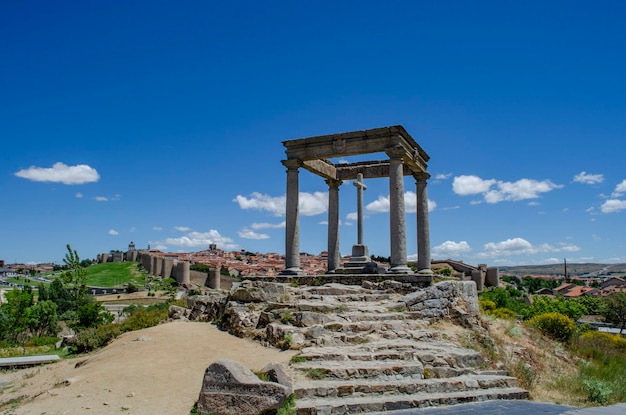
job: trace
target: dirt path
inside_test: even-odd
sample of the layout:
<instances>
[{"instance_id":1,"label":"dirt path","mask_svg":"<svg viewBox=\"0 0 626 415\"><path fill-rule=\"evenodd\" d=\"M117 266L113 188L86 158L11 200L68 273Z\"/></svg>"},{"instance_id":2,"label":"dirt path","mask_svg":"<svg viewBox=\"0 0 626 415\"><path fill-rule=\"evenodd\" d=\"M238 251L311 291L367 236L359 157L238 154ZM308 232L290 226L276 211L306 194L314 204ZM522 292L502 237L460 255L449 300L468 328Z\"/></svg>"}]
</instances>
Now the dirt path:
<instances>
[{"instance_id":1,"label":"dirt path","mask_svg":"<svg viewBox=\"0 0 626 415\"><path fill-rule=\"evenodd\" d=\"M105 348L92 354L70 359L51 365L0 374L0 381L10 381L13 386L5 388L0 395L0 402L4 403L21 396L25 397L16 408L2 407L0 414L22 415L103 414L187 415L197 399L206 367L217 359L228 358L239 362L253 370L258 370L270 362L287 362L295 352L266 348L252 341L232 336L207 323L173 322L140 331L126 333Z\"/></svg>"}]
</instances>

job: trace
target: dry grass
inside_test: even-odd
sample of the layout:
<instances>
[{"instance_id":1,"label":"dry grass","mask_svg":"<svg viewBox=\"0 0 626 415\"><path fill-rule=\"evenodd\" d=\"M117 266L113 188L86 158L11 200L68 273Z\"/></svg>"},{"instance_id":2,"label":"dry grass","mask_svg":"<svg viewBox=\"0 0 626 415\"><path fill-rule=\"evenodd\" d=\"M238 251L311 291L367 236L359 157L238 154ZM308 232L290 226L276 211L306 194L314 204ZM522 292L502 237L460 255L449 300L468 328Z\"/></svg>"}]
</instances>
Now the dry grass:
<instances>
[{"instance_id":1,"label":"dry grass","mask_svg":"<svg viewBox=\"0 0 626 415\"><path fill-rule=\"evenodd\" d=\"M519 379L520 385L530 391L532 400L577 406L585 406L585 395L576 390L577 384L573 381L578 374L577 359L571 356L561 343L545 338L534 329L524 326L521 322L513 320L488 319L488 330L490 335L496 343L496 354L498 359L511 374Z\"/></svg>"}]
</instances>

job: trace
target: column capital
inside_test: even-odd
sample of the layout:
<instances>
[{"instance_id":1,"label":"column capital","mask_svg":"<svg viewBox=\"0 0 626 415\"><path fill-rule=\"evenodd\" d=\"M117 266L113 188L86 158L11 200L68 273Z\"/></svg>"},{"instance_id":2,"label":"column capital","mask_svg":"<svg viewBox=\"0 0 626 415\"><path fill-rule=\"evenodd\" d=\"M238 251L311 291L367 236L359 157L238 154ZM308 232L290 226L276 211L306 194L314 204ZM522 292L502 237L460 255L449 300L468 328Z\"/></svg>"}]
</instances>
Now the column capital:
<instances>
[{"instance_id":1,"label":"column capital","mask_svg":"<svg viewBox=\"0 0 626 415\"><path fill-rule=\"evenodd\" d=\"M420 173L414 173L413 176L417 182L422 181L427 181L432 176L428 173L426 172L422 172Z\"/></svg>"},{"instance_id":2,"label":"column capital","mask_svg":"<svg viewBox=\"0 0 626 415\"><path fill-rule=\"evenodd\" d=\"M332 179L328 178L330 179L325 179L325 183L330 187L328 188L339 188L339 186L344 182L341 180L336 179Z\"/></svg>"},{"instance_id":3,"label":"column capital","mask_svg":"<svg viewBox=\"0 0 626 415\"><path fill-rule=\"evenodd\" d=\"M406 152L402 146L397 146L386 149L385 148L385 152L389 157L391 159L400 159L407 154L406 153Z\"/></svg>"},{"instance_id":4,"label":"column capital","mask_svg":"<svg viewBox=\"0 0 626 415\"><path fill-rule=\"evenodd\" d=\"M285 160L282 160L281 163L286 167L289 169L297 169L303 165L303 164L302 160L298 159L289 159Z\"/></svg>"}]
</instances>

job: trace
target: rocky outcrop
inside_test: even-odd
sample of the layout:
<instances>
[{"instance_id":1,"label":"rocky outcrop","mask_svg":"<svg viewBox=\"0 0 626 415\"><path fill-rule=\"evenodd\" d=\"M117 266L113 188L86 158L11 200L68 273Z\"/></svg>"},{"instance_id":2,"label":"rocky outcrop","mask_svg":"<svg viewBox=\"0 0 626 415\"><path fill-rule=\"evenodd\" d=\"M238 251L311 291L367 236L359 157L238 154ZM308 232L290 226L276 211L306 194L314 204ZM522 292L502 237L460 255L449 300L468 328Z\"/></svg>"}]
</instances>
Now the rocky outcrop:
<instances>
[{"instance_id":1,"label":"rocky outcrop","mask_svg":"<svg viewBox=\"0 0 626 415\"><path fill-rule=\"evenodd\" d=\"M265 411L279 408L291 393L288 387L278 383L261 381L256 375L239 363L226 359L222 359L213 363L206 369L197 405L198 412L203 415L255 415Z\"/></svg>"}]
</instances>

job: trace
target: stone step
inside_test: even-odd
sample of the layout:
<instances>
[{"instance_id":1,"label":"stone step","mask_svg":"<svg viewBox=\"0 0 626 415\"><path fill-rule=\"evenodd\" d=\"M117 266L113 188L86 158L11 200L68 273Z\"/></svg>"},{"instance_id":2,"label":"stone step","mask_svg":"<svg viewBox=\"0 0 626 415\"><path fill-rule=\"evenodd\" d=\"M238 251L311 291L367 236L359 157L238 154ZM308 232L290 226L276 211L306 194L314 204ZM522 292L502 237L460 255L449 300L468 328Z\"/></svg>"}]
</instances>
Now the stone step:
<instances>
[{"instance_id":1,"label":"stone step","mask_svg":"<svg viewBox=\"0 0 626 415\"><path fill-rule=\"evenodd\" d=\"M367 361L356 360L352 361L336 361L324 360L310 361L293 364L290 366L296 373L296 378L300 378L305 379L312 376L324 379L364 379L368 378L391 379L400 379L405 378L422 379L424 366L418 361L414 360L410 361L395 359L389 359L391 360Z\"/></svg>"},{"instance_id":2,"label":"stone step","mask_svg":"<svg viewBox=\"0 0 626 415\"><path fill-rule=\"evenodd\" d=\"M417 360L431 367L443 366L460 367L479 367L484 364L484 359L480 353L471 349L461 348L445 342L431 341L415 341L407 339L394 339L385 341L379 341L356 345L314 347L304 347L300 356L308 361L349 361L353 360L360 361L375 361L396 359L403 360Z\"/></svg>"},{"instance_id":3,"label":"stone step","mask_svg":"<svg viewBox=\"0 0 626 415\"><path fill-rule=\"evenodd\" d=\"M298 294L294 297L300 300L310 301L315 300L321 301L328 300L342 303L349 302L395 302L402 296L397 294L383 293L362 293L354 294L332 295L320 295L304 293L302 294Z\"/></svg>"},{"instance_id":4,"label":"stone step","mask_svg":"<svg viewBox=\"0 0 626 415\"><path fill-rule=\"evenodd\" d=\"M441 379L421 379L405 378L393 381L372 379L326 380L308 380L298 381L295 386L296 399L330 398L347 397L363 397L371 395L394 395L424 393L434 393L455 392L480 389L486 389L518 387L518 382L516 378L507 376L485 375L464 375L453 378Z\"/></svg>"},{"instance_id":5,"label":"stone step","mask_svg":"<svg viewBox=\"0 0 626 415\"><path fill-rule=\"evenodd\" d=\"M381 321L371 320L363 320L354 322L348 321L343 322L339 321L334 321L324 324L324 329L335 332L355 333L368 332L376 332L384 335L388 330L397 333L404 333L407 331L418 330L424 327L423 321L404 319L387 320L389 319Z\"/></svg>"},{"instance_id":6,"label":"stone step","mask_svg":"<svg viewBox=\"0 0 626 415\"><path fill-rule=\"evenodd\" d=\"M339 415L389 411L405 409L437 406L489 400L512 399L528 399L529 395L528 391L517 387L505 387L503 388L483 389L453 392L437 393L424 393L393 395L374 395L363 397L325 398L317 398L296 400L297 410L297 415Z\"/></svg>"}]
</instances>

